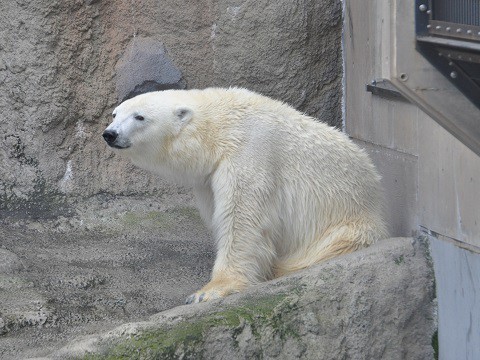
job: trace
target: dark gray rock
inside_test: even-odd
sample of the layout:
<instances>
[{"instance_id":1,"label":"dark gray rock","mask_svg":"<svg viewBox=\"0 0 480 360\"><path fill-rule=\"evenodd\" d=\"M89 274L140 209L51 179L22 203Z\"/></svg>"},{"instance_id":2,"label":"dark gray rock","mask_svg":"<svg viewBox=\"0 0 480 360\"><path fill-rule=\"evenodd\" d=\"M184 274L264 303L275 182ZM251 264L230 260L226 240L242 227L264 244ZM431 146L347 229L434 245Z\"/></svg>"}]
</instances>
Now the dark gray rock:
<instances>
[{"instance_id":1,"label":"dark gray rock","mask_svg":"<svg viewBox=\"0 0 480 360\"><path fill-rule=\"evenodd\" d=\"M174 64L167 54L166 50L163 44L151 38L134 37L115 67L116 73L116 86L118 98L120 102L145 92L155 91L169 89L181 89L185 88L185 82L180 71Z\"/></svg>"}]
</instances>

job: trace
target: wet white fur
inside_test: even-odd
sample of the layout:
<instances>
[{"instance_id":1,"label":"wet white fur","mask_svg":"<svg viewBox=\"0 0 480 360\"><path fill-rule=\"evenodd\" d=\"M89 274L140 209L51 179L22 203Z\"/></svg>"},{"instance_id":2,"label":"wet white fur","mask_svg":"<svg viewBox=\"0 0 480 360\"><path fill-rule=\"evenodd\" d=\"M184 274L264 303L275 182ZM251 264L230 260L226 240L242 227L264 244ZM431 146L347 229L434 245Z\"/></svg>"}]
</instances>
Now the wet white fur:
<instances>
[{"instance_id":1,"label":"wet white fur","mask_svg":"<svg viewBox=\"0 0 480 360\"><path fill-rule=\"evenodd\" d=\"M221 285L206 287L217 294L209 297L223 296L249 285L309 266L322 260L366 246L386 235L382 212L380 178L367 155L344 134L310 117L303 115L285 104L243 89L213 89L199 90L154 92L138 96L123 103L114 111L116 117L108 129L119 131L119 142L130 143L131 147L118 151L130 158L134 164L184 185L193 187L201 215L216 239L217 255L212 275L212 283L222 277ZM142 115L146 120L134 120L135 115Z\"/></svg>"}]
</instances>

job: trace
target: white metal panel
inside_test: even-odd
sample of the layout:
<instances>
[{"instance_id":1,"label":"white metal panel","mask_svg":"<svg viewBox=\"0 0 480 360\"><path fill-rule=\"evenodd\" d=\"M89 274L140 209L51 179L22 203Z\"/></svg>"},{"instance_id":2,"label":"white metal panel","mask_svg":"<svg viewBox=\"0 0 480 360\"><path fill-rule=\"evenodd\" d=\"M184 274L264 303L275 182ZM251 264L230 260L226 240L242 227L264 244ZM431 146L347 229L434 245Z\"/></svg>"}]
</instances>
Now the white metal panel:
<instances>
[{"instance_id":1,"label":"white metal panel","mask_svg":"<svg viewBox=\"0 0 480 360\"><path fill-rule=\"evenodd\" d=\"M474 153L431 119L426 117L423 121L419 122L419 133L423 135L419 144L419 176L418 187L419 217L420 225L436 232L473 245L480 246L480 158Z\"/></svg>"},{"instance_id":2,"label":"white metal panel","mask_svg":"<svg viewBox=\"0 0 480 360\"><path fill-rule=\"evenodd\" d=\"M439 360L446 360L458 359L467 360L480 360L480 258L479 254L458 247L448 241L432 238L430 242L431 254L433 259L436 282L436 289L439 309L438 322L439 328L438 332L439 354Z\"/></svg>"}]
</instances>

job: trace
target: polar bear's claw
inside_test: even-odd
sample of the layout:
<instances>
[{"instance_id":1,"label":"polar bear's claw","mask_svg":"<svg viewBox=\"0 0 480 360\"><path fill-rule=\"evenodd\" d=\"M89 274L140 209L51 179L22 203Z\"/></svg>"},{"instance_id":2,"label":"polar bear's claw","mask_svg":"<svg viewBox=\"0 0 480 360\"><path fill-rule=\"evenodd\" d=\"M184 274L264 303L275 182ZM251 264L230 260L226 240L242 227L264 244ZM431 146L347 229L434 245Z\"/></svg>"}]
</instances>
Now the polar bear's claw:
<instances>
[{"instance_id":1,"label":"polar bear's claw","mask_svg":"<svg viewBox=\"0 0 480 360\"><path fill-rule=\"evenodd\" d=\"M204 302L220 298L225 296L229 294L227 293L223 294L217 289L212 289L210 290L201 290L187 297L185 304L192 304L197 303Z\"/></svg>"},{"instance_id":2,"label":"polar bear's claw","mask_svg":"<svg viewBox=\"0 0 480 360\"><path fill-rule=\"evenodd\" d=\"M195 293L186 298L185 304L190 304L203 302L208 300L208 298L206 298L206 293L204 292L200 292L202 293Z\"/></svg>"},{"instance_id":3,"label":"polar bear's claw","mask_svg":"<svg viewBox=\"0 0 480 360\"><path fill-rule=\"evenodd\" d=\"M186 305L194 303L195 299L195 294L193 294L189 296L186 299L185 304L188 304Z\"/></svg>"}]
</instances>

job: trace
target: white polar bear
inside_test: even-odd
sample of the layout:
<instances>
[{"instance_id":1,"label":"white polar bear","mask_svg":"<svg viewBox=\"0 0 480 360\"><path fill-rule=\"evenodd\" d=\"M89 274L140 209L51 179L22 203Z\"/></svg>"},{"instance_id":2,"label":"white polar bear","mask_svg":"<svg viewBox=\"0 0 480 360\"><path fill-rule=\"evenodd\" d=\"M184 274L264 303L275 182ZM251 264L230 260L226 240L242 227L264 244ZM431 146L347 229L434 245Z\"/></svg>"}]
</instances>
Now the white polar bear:
<instances>
[{"instance_id":1,"label":"white polar bear","mask_svg":"<svg viewBox=\"0 0 480 360\"><path fill-rule=\"evenodd\" d=\"M188 298L187 303L199 302L221 297L240 291L247 286L271 279L368 245L387 235L382 217L382 200L380 178L368 156L342 133L310 117L303 115L287 105L244 89L226 89L213 88L204 90L172 90L143 94L122 103L113 112L114 119L102 135L110 146L118 149L136 165L193 188L201 215L216 240L217 254L210 282L202 289Z\"/></svg>"}]
</instances>

